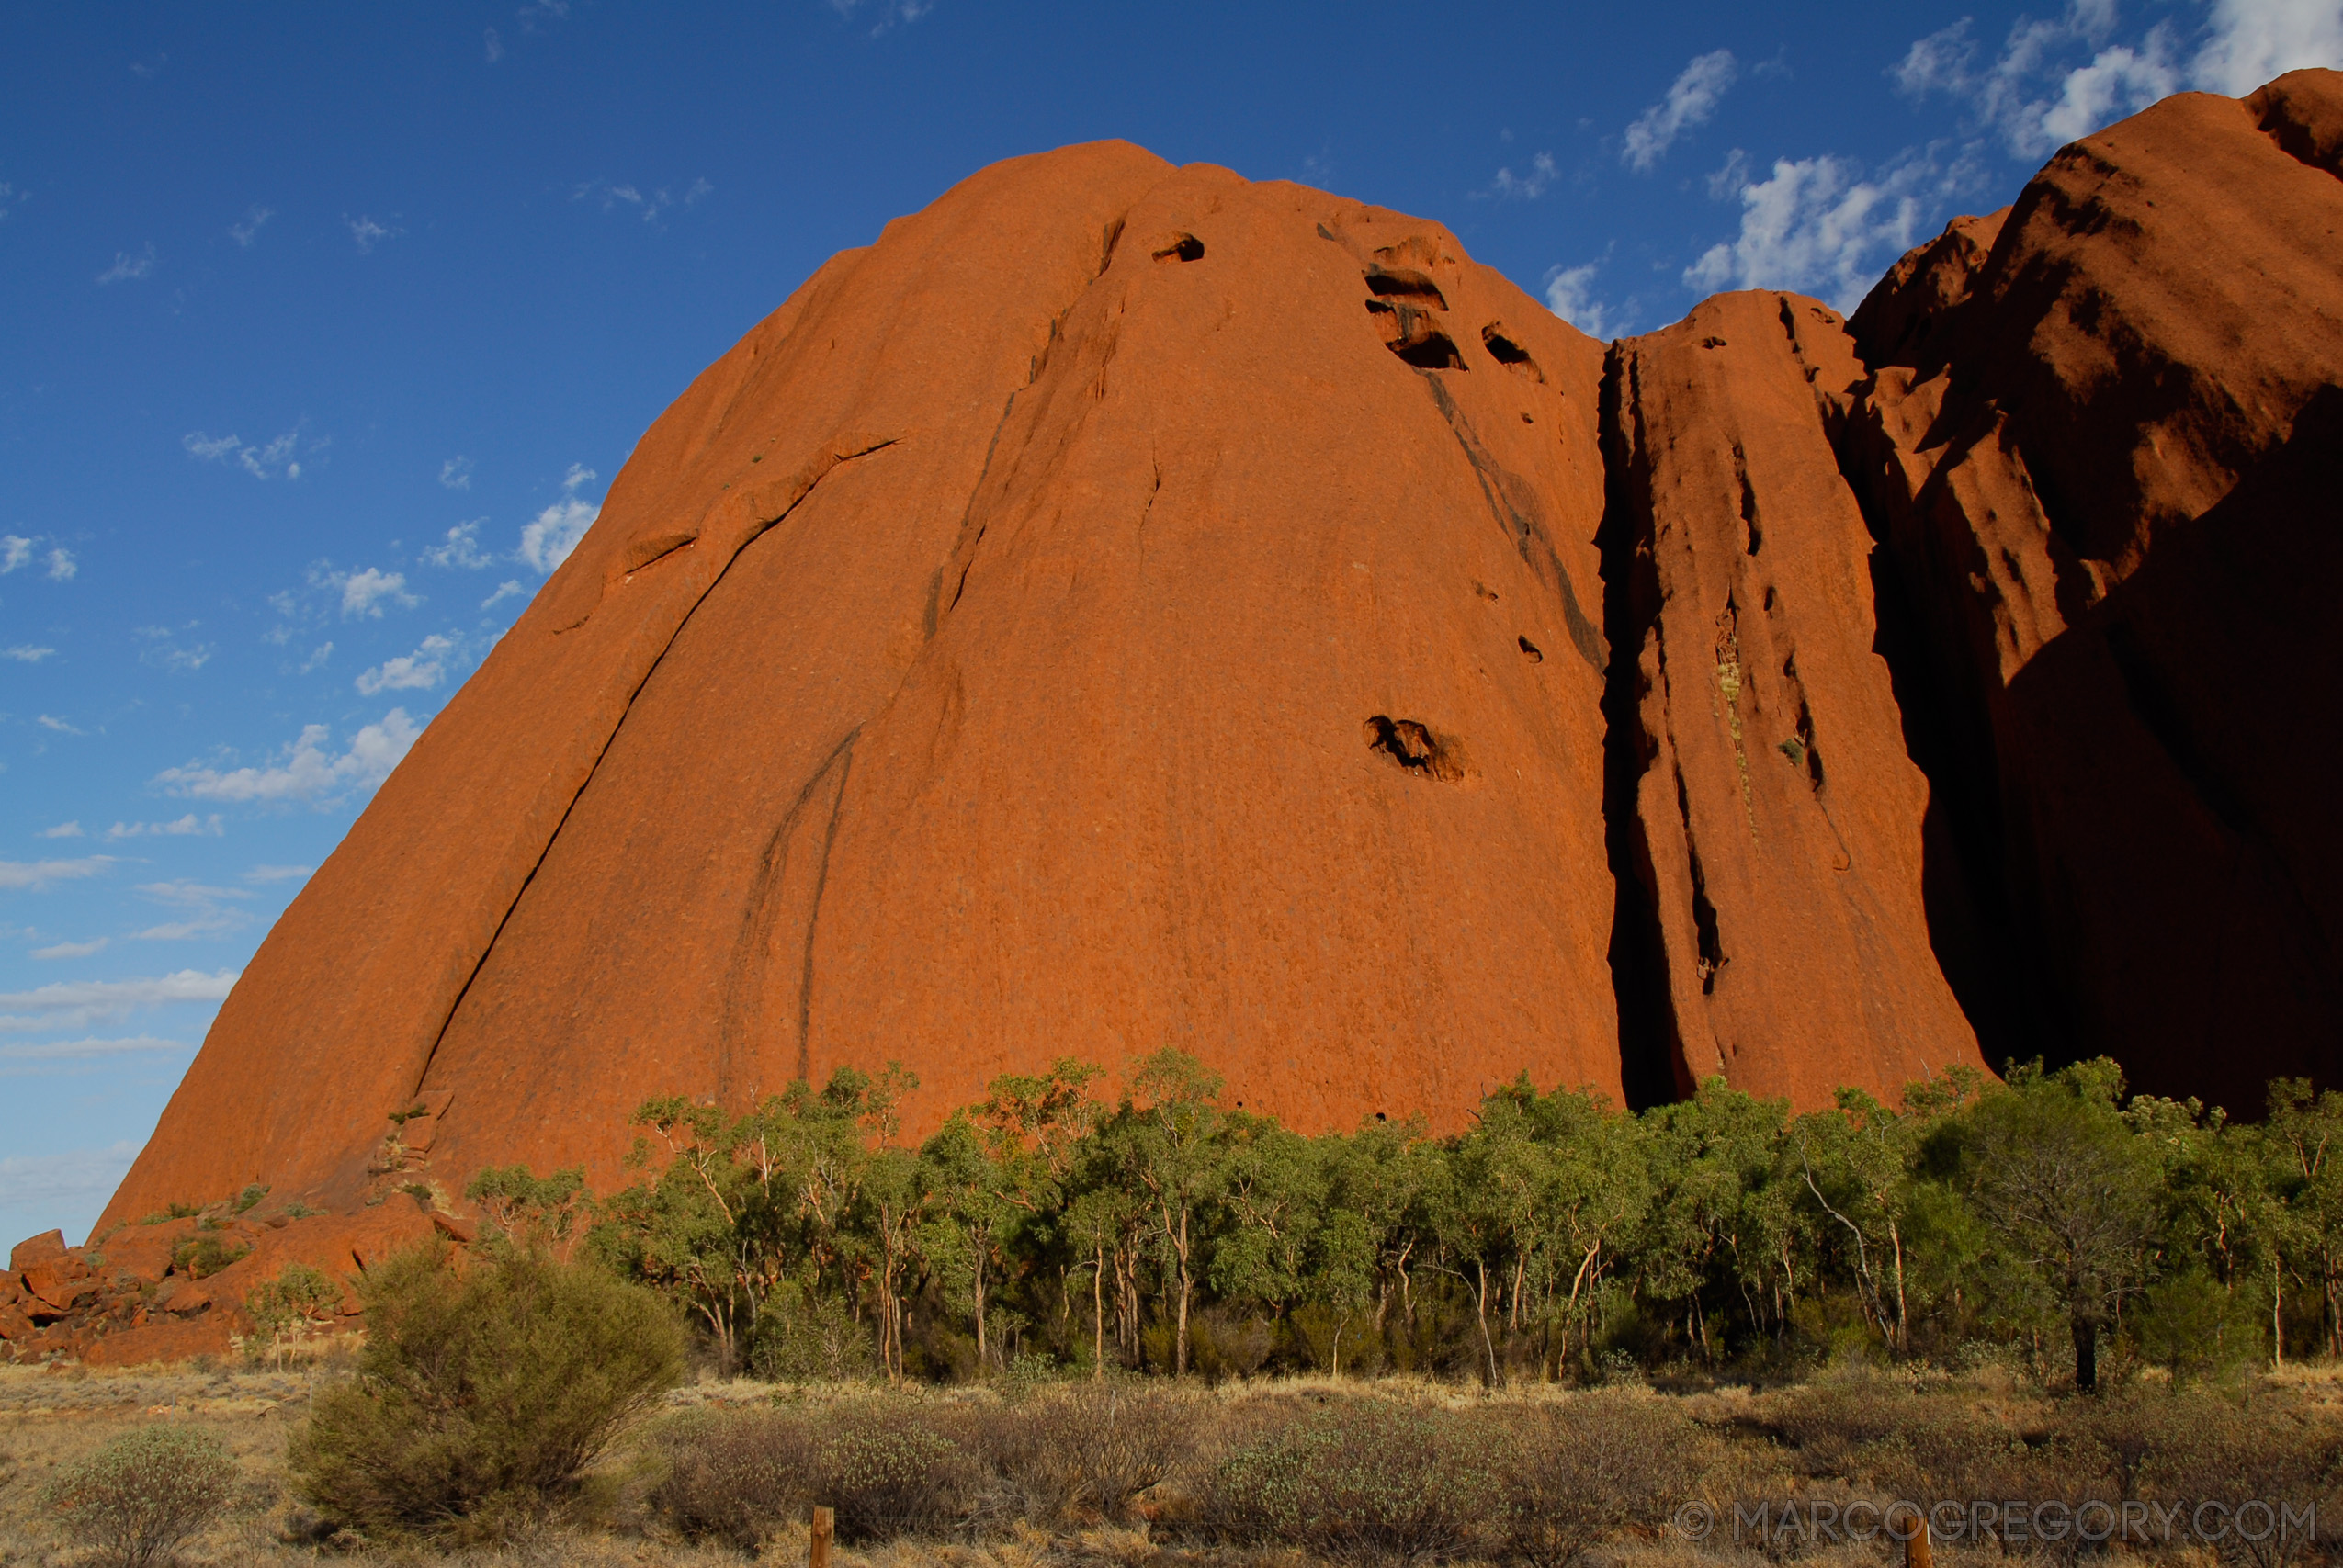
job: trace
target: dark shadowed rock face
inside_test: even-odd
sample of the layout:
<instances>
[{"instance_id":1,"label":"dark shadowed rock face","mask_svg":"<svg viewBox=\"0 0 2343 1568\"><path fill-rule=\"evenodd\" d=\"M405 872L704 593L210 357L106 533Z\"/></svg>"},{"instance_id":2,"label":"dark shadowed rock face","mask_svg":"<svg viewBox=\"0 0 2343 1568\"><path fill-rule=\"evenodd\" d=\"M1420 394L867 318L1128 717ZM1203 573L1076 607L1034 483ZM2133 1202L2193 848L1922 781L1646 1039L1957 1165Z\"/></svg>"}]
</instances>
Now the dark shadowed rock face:
<instances>
[{"instance_id":1,"label":"dark shadowed rock face","mask_svg":"<svg viewBox=\"0 0 2343 1568\"><path fill-rule=\"evenodd\" d=\"M2255 1115L2270 1076L2335 1077L2343 1065L2343 821L2335 811L2343 631L2335 601L2343 561L2343 75L2292 73L2246 100L2183 94L2059 152L2007 214L1914 253L1858 310L1852 325L1877 382L1853 407L1843 448L1915 614L1931 682L1944 694L1942 784L1966 805L1975 881L1996 890L2007 980L1986 1031L1989 1050L2118 1057L2141 1089L2202 1097Z\"/></svg>"},{"instance_id":2,"label":"dark shadowed rock face","mask_svg":"<svg viewBox=\"0 0 2343 1568\"><path fill-rule=\"evenodd\" d=\"M265 1183L342 1215L416 1183L448 1194L483 1164L584 1165L612 1183L638 1102L673 1093L740 1104L842 1064L914 1069L913 1134L1003 1073L1181 1046L1227 1076L1229 1099L1310 1131L1414 1113L1446 1130L1517 1073L1645 1100L1713 1076L1805 1107L2010 1053L2115 1054L2145 1086L2257 1106L2262 1077L2327 1069L2337 1044L2336 709L2343 118L2334 73L2298 73L2244 102L2185 95L2060 152L2006 216L1963 220L1900 264L1851 322L1794 294L1737 293L1608 353L1477 263L1439 225L1107 142L996 164L824 268L687 390L642 440L586 539L422 739L255 955L104 1224Z\"/></svg>"}]
</instances>

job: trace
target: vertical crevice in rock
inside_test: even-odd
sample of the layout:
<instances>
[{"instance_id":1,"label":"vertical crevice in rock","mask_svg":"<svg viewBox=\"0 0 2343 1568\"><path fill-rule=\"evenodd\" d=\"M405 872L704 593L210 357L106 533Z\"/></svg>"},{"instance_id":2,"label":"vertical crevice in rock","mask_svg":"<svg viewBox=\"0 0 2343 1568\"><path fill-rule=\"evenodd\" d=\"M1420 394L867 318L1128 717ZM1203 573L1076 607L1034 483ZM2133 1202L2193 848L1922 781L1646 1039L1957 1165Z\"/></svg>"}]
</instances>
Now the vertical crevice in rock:
<instances>
[{"instance_id":1,"label":"vertical crevice in rock","mask_svg":"<svg viewBox=\"0 0 2343 1568\"><path fill-rule=\"evenodd\" d=\"M1635 418L1628 351L1614 342L1606 357L1599 401L1600 444L1605 472L1604 511L1597 536L1602 572L1603 629L1609 647L1602 708L1604 723L1603 811L1606 852L1614 889L1613 922L1608 953L1614 993L1622 1082L1631 1108L1642 1109L1682 1095L1681 1042L1670 1000L1649 849L1636 809L1640 784L1656 751L1643 728L1641 652L1658 609L1648 556L1649 507L1636 482L1636 444L1628 423Z\"/></svg>"}]
</instances>

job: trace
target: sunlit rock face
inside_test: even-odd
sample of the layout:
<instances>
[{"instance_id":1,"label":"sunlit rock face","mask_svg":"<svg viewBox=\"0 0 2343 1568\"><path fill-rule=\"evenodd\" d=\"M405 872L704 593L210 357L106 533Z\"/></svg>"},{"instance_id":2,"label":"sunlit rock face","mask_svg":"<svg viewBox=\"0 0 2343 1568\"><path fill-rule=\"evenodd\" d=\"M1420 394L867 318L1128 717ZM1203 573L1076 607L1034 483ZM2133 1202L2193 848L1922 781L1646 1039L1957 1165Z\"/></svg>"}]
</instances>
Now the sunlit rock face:
<instances>
[{"instance_id":1,"label":"sunlit rock face","mask_svg":"<svg viewBox=\"0 0 2343 1568\"><path fill-rule=\"evenodd\" d=\"M1900 264L1851 322L1795 294L1720 296L1665 330L1605 346L1562 323L1431 222L1106 142L996 164L822 269L689 388L642 439L583 541L409 755L255 957L102 1225L261 1182L336 1213L416 1181L452 1195L482 1165L584 1166L598 1187L618 1180L634 1107L667 1093L739 1105L844 1065L910 1066L913 1134L1007 1073L1183 1048L1225 1077L1228 1100L1308 1131L1409 1116L1447 1130L1517 1074L1644 1103L1712 1077L1805 1107L2008 1055L2114 1054L2143 1086L2256 1108L2267 1076L2329 1071L2343 1030L2337 885L2337 469L2343 448L2343 99L2335 73L2296 73L2245 101L2187 94L2061 152L2007 214L1962 221Z\"/></svg>"}]
</instances>

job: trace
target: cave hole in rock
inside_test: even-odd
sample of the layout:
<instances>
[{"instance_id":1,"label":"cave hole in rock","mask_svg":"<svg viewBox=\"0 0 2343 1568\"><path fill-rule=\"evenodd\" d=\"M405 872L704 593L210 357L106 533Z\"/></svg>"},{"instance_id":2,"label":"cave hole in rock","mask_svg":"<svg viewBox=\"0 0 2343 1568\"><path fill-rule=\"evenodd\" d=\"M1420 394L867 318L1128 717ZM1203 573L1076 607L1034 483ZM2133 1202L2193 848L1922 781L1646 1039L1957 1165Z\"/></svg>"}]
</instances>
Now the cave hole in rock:
<instances>
[{"instance_id":1,"label":"cave hole in rock","mask_svg":"<svg viewBox=\"0 0 2343 1568\"><path fill-rule=\"evenodd\" d=\"M1375 266L1368 269L1364 276L1371 293L1378 297L1405 299L1423 302L1432 309L1445 311L1448 307L1443 294L1429 276L1419 271Z\"/></svg>"},{"instance_id":2,"label":"cave hole in rock","mask_svg":"<svg viewBox=\"0 0 2343 1568\"><path fill-rule=\"evenodd\" d=\"M1533 380L1542 383L1545 380L1542 372L1528 352L1505 333L1499 323L1492 322L1482 329L1481 335L1484 345L1499 363ZM1530 417L1524 413L1525 422Z\"/></svg>"},{"instance_id":3,"label":"cave hole in rock","mask_svg":"<svg viewBox=\"0 0 2343 1568\"><path fill-rule=\"evenodd\" d=\"M1202 258L1205 254L1205 246L1194 235L1183 232L1172 235L1161 245L1152 251L1153 259L1158 262L1192 262Z\"/></svg>"},{"instance_id":4,"label":"cave hole in rock","mask_svg":"<svg viewBox=\"0 0 2343 1568\"><path fill-rule=\"evenodd\" d=\"M1405 770L1444 782L1460 780L1466 773L1454 743L1438 736L1420 721L1376 715L1365 720L1364 729L1368 748L1386 756Z\"/></svg>"},{"instance_id":5,"label":"cave hole in rock","mask_svg":"<svg viewBox=\"0 0 2343 1568\"><path fill-rule=\"evenodd\" d=\"M1517 636L1517 642L1521 652L1534 663L1543 662L1542 650L1524 636Z\"/></svg>"}]
</instances>

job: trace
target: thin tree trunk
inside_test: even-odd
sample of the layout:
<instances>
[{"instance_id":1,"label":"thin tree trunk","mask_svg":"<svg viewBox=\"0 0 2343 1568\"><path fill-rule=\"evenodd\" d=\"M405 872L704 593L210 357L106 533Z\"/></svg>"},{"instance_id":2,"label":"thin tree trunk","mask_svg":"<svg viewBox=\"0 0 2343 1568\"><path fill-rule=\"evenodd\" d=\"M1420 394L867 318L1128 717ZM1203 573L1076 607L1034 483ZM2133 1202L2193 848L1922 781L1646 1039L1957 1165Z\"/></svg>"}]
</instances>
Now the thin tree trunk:
<instances>
[{"instance_id":1,"label":"thin tree trunk","mask_svg":"<svg viewBox=\"0 0 2343 1568\"><path fill-rule=\"evenodd\" d=\"M1094 1356L1093 1381L1104 1379L1104 1342L1103 1284L1104 1262L1104 1247L1102 1242L1096 1249L1093 1277Z\"/></svg>"},{"instance_id":2,"label":"thin tree trunk","mask_svg":"<svg viewBox=\"0 0 2343 1568\"><path fill-rule=\"evenodd\" d=\"M2096 1392L2098 1385L2096 1364L2096 1325L2077 1314L2070 1321L2075 1358L2075 1383L2078 1392L2089 1393Z\"/></svg>"}]
</instances>

